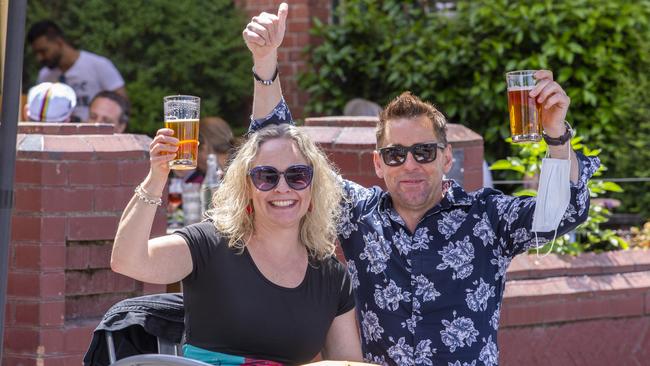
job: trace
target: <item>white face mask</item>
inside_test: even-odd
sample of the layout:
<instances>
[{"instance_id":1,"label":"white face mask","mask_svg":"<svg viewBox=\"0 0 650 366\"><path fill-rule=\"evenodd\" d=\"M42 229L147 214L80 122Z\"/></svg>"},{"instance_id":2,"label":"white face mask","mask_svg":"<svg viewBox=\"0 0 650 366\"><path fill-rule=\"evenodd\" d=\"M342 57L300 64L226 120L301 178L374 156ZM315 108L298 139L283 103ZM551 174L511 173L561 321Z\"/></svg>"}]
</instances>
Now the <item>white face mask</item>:
<instances>
[{"instance_id":1,"label":"white face mask","mask_svg":"<svg viewBox=\"0 0 650 366\"><path fill-rule=\"evenodd\" d=\"M570 188L570 175L571 163L570 159L562 159L544 158L542 162L539 184L531 231L536 232L549 232L557 229L561 221L570 202L571 195Z\"/></svg>"}]
</instances>

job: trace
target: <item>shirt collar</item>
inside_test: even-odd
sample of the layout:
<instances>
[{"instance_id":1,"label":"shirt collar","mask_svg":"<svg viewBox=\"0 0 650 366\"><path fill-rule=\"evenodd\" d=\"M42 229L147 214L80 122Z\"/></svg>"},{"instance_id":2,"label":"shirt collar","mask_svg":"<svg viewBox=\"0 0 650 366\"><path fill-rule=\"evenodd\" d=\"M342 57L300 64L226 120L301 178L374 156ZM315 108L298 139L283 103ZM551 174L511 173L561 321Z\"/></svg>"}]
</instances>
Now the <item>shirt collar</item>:
<instances>
[{"instance_id":1,"label":"shirt collar","mask_svg":"<svg viewBox=\"0 0 650 366\"><path fill-rule=\"evenodd\" d=\"M425 213L425 217L436 212L459 206L469 206L473 204L475 197L473 194L469 194L453 179L443 180L442 186L444 193L442 200L440 202ZM400 217L394 209L390 193L385 191L382 195L379 202L379 209L380 213L384 213L390 215L393 220L395 216Z\"/></svg>"}]
</instances>

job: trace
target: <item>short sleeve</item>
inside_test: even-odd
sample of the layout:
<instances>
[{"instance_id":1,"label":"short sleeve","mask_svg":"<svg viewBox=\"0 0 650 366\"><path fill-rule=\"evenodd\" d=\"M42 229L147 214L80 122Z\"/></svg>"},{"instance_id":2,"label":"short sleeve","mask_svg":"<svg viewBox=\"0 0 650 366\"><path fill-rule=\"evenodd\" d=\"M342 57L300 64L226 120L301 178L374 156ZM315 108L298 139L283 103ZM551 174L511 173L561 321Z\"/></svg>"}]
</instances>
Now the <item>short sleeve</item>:
<instances>
[{"instance_id":1,"label":"short sleeve","mask_svg":"<svg viewBox=\"0 0 650 366\"><path fill-rule=\"evenodd\" d=\"M117 69L112 62L108 59L104 57L100 57L97 64L98 66L97 73L102 89L107 90L113 91L122 87L126 84L125 83L121 75Z\"/></svg>"},{"instance_id":2,"label":"short sleeve","mask_svg":"<svg viewBox=\"0 0 650 366\"><path fill-rule=\"evenodd\" d=\"M355 302L352 290L351 282L350 277L347 271L341 263L337 263L341 274L341 278L339 294L339 300L336 315L337 316L344 314L351 310L355 308Z\"/></svg>"},{"instance_id":3,"label":"short sleeve","mask_svg":"<svg viewBox=\"0 0 650 366\"><path fill-rule=\"evenodd\" d=\"M190 251L193 264L192 272L188 275L187 279L193 279L202 272L207 265L209 259L218 245L223 240L218 234L214 225L211 221L205 221L200 223L190 225L174 232L173 234L181 236L187 244Z\"/></svg>"}]
</instances>

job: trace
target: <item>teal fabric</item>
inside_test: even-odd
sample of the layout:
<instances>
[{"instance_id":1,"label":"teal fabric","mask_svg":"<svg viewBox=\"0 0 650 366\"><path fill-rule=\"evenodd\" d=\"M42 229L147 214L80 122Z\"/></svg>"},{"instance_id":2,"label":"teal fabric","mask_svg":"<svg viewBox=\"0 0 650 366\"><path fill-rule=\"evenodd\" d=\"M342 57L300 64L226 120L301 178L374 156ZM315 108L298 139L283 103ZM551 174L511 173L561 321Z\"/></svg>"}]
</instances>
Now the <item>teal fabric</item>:
<instances>
[{"instance_id":1,"label":"teal fabric","mask_svg":"<svg viewBox=\"0 0 650 366\"><path fill-rule=\"evenodd\" d=\"M200 361L213 365L224 366L236 366L243 365L246 360L244 357L231 355L207 350L187 344L183 345L183 355L184 357Z\"/></svg>"}]
</instances>

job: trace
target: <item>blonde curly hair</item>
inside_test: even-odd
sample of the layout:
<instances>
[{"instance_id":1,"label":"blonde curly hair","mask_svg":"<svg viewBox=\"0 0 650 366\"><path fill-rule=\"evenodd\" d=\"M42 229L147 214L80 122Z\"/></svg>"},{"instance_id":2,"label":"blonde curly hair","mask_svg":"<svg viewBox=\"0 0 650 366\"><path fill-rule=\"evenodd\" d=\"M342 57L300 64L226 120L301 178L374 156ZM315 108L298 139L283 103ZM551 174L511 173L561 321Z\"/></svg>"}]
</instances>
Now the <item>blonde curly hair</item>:
<instances>
[{"instance_id":1,"label":"blonde curly hair","mask_svg":"<svg viewBox=\"0 0 650 366\"><path fill-rule=\"evenodd\" d=\"M239 147L228 167L221 184L212 199L213 209L207 212L207 216L212 219L217 230L229 239L229 247L243 250L254 229L253 223L254 215L247 213L247 207L251 201L251 192L254 188L248 176L250 170L262 144L272 139L284 138L292 140L307 161L313 168L313 177L311 185L311 208L301 220L299 238L312 257L321 261L334 253L336 236L336 221L340 215L340 202L342 198L342 188L337 180L337 174L325 155L304 132L293 126L284 124L269 126L255 133L243 144Z\"/></svg>"}]
</instances>

